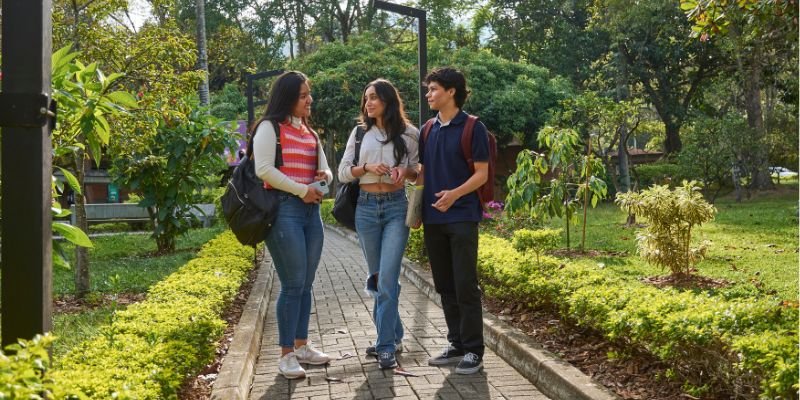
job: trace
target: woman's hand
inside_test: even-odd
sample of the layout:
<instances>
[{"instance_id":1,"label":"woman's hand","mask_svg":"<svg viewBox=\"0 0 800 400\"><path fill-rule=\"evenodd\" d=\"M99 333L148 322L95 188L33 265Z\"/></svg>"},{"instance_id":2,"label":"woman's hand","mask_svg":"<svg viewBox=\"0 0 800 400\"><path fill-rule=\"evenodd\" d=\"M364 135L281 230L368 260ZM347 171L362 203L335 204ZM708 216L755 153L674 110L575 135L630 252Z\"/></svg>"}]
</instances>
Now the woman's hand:
<instances>
[{"instance_id":1,"label":"woman's hand","mask_svg":"<svg viewBox=\"0 0 800 400\"><path fill-rule=\"evenodd\" d=\"M397 185L401 184L406 177L407 173L407 168L403 167L395 167L391 169L390 175L395 185Z\"/></svg>"},{"instance_id":2,"label":"woman's hand","mask_svg":"<svg viewBox=\"0 0 800 400\"><path fill-rule=\"evenodd\" d=\"M327 176L324 170L317 170L316 173L316 177L315 175L314 181L323 181L327 180Z\"/></svg>"},{"instance_id":3,"label":"woman's hand","mask_svg":"<svg viewBox=\"0 0 800 400\"><path fill-rule=\"evenodd\" d=\"M308 204L313 203L320 203L323 197L322 192L313 187L309 186L306 195L302 198L303 202Z\"/></svg>"},{"instance_id":4,"label":"woman's hand","mask_svg":"<svg viewBox=\"0 0 800 400\"><path fill-rule=\"evenodd\" d=\"M387 165L383 163L377 164L364 164L365 171L373 173L379 176L387 175L391 172L391 168Z\"/></svg>"}]
</instances>

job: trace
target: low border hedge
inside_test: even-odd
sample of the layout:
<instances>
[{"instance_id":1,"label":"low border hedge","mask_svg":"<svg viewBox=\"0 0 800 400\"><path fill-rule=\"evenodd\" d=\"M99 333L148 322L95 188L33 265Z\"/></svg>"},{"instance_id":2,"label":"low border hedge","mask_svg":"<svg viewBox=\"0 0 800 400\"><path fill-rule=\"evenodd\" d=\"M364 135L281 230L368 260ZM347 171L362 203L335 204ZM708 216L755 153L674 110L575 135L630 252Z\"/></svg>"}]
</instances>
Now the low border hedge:
<instances>
[{"instance_id":1,"label":"low border hedge","mask_svg":"<svg viewBox=\"0 0 800 400\"><path fill-rule=\"evenodd\" d=\"M542 257L539 264L525 254L517 252L510 241L488 235L481 235L478 262L482 283L488 295L500 298L521 301L532 307L549 307L577 325L597 330L611 340L647 351L669 364L686 378L689 385L699 392L710 390L726 392L734 397L749 398L789 399L797 398L798 384L798 309L785 307L770 299L756 298L727 300L702 293L657 288L636 282L625 281L597 269L573 266L550 257Z\"/></svg>"},{"instance_id":2,"label":"low border hedge","mask_svg":"<svg viewBox=\"0 0 800 400\"><path fill-rule=\"evenodd\" d=\"M254 264L252 248L240 245L229 230L205 244L195 258L149 290L147 299L115 314L111 324L103 328L100 335L83 343L65 355L48 375L53 382L53 398L62 399L155 399L176 398L179 387L187 376L197 371L214 358L215 344L224 331L225 323L220 316L225 307L235 296Z\"/></svg>"}]
</instances>

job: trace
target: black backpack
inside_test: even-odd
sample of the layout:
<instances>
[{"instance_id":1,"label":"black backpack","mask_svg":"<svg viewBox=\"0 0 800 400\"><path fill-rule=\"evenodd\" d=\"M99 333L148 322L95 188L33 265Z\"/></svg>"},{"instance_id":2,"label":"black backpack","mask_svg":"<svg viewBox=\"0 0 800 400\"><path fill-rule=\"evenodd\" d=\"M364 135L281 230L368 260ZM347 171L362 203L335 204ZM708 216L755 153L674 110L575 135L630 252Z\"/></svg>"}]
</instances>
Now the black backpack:
<instances>
[{"instance_id":1,"label":"black backpack","mask_svg":"<svg viewBox=\"0 0 800 400\"><path fill-rule=\"evenodd\" d=\"M274 223L277 216L279 202L278 195L278 190L264 188L264 182L255 174L255 167L252 154L253 138L257 129L254 129L248 144L247 154L234 170L224 193L221 198L221 203L225 220L233 233L241 244L254 247L265 239ZM282 157L279 128L276 122L271 121L276 133L276 167L280 167L282 163Z\"/></svg>"}]
</instances>

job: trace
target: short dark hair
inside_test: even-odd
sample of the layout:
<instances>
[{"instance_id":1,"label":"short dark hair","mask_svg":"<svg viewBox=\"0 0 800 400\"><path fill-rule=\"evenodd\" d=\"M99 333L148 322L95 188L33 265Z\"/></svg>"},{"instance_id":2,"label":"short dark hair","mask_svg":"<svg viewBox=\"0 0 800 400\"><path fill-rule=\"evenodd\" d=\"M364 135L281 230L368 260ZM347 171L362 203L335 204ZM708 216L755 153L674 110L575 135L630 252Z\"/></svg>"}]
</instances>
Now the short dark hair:
<instances>
[{"instance_id":1,"label":"short dark hair","mask_svg":"<svg viewBox=\"0 0 800 400\"><path fill-rule=\"evenodd\" d=\"M425 77L425 83L427 84L435 82L441 85L447 90L455 88L454 100L457 107L462 108L468 97L470 92L466 87L466 80L464 74L460 71L451 67L441 67L435 69Z\"/></svg>"}]
</instances>

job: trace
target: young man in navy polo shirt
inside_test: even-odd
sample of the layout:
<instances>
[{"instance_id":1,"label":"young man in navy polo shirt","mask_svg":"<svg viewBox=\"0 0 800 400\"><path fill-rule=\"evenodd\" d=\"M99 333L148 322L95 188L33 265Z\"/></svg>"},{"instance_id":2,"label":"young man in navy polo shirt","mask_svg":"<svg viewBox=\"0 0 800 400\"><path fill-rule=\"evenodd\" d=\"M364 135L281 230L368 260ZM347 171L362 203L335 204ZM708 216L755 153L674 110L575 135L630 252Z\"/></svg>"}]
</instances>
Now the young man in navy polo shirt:
<instances>
[{"instance_id":1,"label":"young man in navy polo shirt","mask_svg":"<svg viewBox=\"0 0 800 400\"><path fill-rule=\"evenodd\" d=\"M468 114L461 110L468 96L464 74L452 68L439 68L430 73L425 80L428 89L426 97L431 109L439 111L426 138L420 137L420 175L424 183L422 221L424 225L424 240L429 257L436 290L440 294L448 331L447 338L450 343L442 353L429 359L429 365L442 365L458 363L455 372L462 374L477 373L482 367L484 344L482 326L481 294L477 277L478 224L482 218L482 208L476 190L487 181L489 153L487 128L479 120L473 127L472 153L474 173L470 168L461 149L461 140Z\"/></svg>"}]
</instances>

